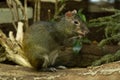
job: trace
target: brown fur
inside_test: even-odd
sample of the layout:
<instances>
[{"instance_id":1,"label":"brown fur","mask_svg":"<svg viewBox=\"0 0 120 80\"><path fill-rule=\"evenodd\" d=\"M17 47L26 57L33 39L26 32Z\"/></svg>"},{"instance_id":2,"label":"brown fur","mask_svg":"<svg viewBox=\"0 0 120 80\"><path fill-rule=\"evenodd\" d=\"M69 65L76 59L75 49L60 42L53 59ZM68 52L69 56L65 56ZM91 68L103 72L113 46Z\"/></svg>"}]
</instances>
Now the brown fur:
<instances>
[{"instance_id":1,"label":"brown fur","mask_svg":"<svg viewBox=\"0 0 120 80\"><path fill-rule=\"evenodd\" d=\"M60 54L61 50L60 51L61 46L63 46L68 39L68 38L79 35L78 31L84 34L86 34L88 31L87 27L85 26L78 16L75 15L77 15L75 11L68 11L70 12L66 12L65 16L58 22L53 22L55 23L50 22L46 22L42 21L36 23L31 26L30 27L25 33L23 43L25 55L29 60L33 67L34 67L38 69L42 68L46 68L51 65L53 65L57 57Z\"/></svg>"}]
</instances>

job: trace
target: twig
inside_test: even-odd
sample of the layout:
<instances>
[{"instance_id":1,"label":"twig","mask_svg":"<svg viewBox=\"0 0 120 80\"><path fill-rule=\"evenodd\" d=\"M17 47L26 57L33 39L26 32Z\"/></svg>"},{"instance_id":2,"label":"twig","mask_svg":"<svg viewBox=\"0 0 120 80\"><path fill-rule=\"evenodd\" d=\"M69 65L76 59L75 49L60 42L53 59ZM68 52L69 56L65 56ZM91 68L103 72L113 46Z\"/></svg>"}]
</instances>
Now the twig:
<instances>
[{"instance_id":1,"label":"twig","mask_svg":"<svg viewBox=\"0 0 120 80\"><path fill-rule=\"evenodd\" d=\"M33 22L36 22L36 19L37 15L36 17L37 7L37 0L35 0L34 11Z\"/></svg>"},{"instance_id":2,"label":"twig","mask_svg":"<svg viewBox=\"0 0 120 80\"><path fill-rule=\"evenodd\" d=\"M27 0L24 0L24 14L25 20L24 18L25 22L25 26L27 30L28 27L28 23L27 10Z\"/></svg>"},{"instance_id":3,"label":"twig","mask_svg":"<svg viewBox=\"0 0 120 80\"><path fill-rule=\"evenodd\" d=\"M37 4L38 2L37 7L37 21L41 20L40 19L40 15L41 5L41 0L36 0L38 1Z\"/></svg>"},{"instance_id":4,"label":"twig","mask_svg":"<svg viewBox=\"0 0 120 80\"><path fill-rule=\"evenodd\" d=\"M34 16L33 21L35 22L40 20L40 16L41 4L41 0L35 0L34 11Z\"/></svg>"},{"instance_id":5,"label":"twig","mask_svg":"<svg viewBox=\"0 0 120 80\"><path fill-rule=\"evenodd\" d=\"M27 0L24 0L24 8L21 2L19 1L21 0L13 0L16 2L17 6L19 6L21 11L23 15L23 18L25 22L25 24L26 30L28 28L28 24L27 11Z\"/></svg>"},{"instance_id":6,"label":"twig","mask_svg":"<svg viewBox=\"0 0 120 80\"><path fill-rule=\"evenodd\" d=\"M58 0L56 0L55 5L55 15L58 11Z\"/></svg>"},{"instance_id":7,"label":"twig","mask_svg":"<svg viewBox=\"0 0 120 80\"><path fill-rule=\"evenodd\" d=\"M15 20L13 8L11 7L13 2L12 0L6 0L7 4L10 9L12 16L12 21L13 19L12 23L15 29L17 29L17 27L15 23Z\"/></svg>"},{"instance_id":8,"label":"twig","mask_svg":"<svg viewBox=\"0 0 120 80\"><path fill-rule=\"evenodd\" d=\"M19 21L19 16L18 11L18 7L15 1L13 0L12 2L14 13L14 17L16 21Z\"/></svg>"},{"instance_id":9,"label":"twig","mask_svg":"<svg viewBox=\"0 0 120 80\"><path fill-rule=\"evenodd\" d=\"M58 0L56 0L55 6L55 10L54 19L56 19L58 15L64 8L66 4L65 5L65 1L58 9Z\"/></svg>"},{"instance_id":10,"label":"twig","mask_svg":"<svg viewBox=\"0 0 120 80\"><path fill-rule=\"evenodd\" d=\"M25 15L24 8L22 4L19 0L14 0L16 3L20 8L23 14L24 15Z\"/></svg>"}]
</instances>

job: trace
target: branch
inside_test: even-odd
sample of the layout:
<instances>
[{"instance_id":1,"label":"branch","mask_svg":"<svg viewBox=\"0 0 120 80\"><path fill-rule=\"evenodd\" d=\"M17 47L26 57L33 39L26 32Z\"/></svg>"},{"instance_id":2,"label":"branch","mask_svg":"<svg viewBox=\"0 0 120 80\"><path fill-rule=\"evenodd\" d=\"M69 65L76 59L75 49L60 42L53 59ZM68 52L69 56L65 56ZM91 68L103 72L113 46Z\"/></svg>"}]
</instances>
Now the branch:
<instances>
[{"instance_id":1,"label":"branch","mask_svg":"<svg viewBox=\"0 0 120 80\"><path fill-rule=\"evenodd\" d=\"M54 19L56 19L58 15L64 8L66 4L65 2L63 3L62 4L58 9L58 2L60 1L56 0L55 6L55 10Z\"/></svg>"},{"instance_id":2,"label":"branch","mask_svg":"<svg viewBox=\"0 0 120 80\"><path fill-rule=\"evenodd\" d=\"M12 16L12 21L13 19L12 23L15 29L17 29L15 22L14 10L13 9L11 6L14 5L12 3L14 2L10 0L6 0L7 4L10 9Z\"/></svg>"}]
</instances>

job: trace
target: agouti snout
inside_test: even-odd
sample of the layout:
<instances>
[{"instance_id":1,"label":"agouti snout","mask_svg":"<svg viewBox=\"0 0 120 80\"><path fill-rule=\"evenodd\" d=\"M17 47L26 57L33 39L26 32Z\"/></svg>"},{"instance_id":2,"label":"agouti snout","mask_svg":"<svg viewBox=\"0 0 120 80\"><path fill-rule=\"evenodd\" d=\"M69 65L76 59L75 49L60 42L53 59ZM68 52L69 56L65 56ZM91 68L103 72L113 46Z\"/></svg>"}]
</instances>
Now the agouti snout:
<instances>
[{"instance_id":1,"label":"agouti snout","mask_svg":"<svg viewBox=\"0 0 120 80\"><path fill-rule=\"evenodd\" d=\"M76 36L80 36L81 37L86 35L89 31L89 30L85 24L81 19L76 10L72 10L74 11L69 11L65 13L65 16L63 20L61 19L62 20L61 22L62 23L63 23L64 30L68 30L70 33L71 31L71 35ZM64 24L62 21L64 21L65 21ZM66 33L68 32L66 31L65 31ZM58 26L59 26L59 25L58 24ZM66 29L66 28L67 28L68 29ZM69 36L69 35L68 34L68 36Z\"/></svg>"},{"instance_id":2,"label":"agouti snout","mask_svg":"<svg viewBox=\"0 0 120 80\"><path fill-rule=\"evenodd\" d=\"M27 57L33 67L39 69L43 68L47 68L48 66L53 65L56 59L59 55L61 52L61 51L60 47L65 45L64 41L67 41L70 37L77 36L85 36L89 31L88 29L79 17L76 10L72 10L74 11L70 11L66 12L64 17L58 22L49 22L41 21L34 24L26 30L23 41L23 48L25 56Z\"/></svg>"}]
</instances>

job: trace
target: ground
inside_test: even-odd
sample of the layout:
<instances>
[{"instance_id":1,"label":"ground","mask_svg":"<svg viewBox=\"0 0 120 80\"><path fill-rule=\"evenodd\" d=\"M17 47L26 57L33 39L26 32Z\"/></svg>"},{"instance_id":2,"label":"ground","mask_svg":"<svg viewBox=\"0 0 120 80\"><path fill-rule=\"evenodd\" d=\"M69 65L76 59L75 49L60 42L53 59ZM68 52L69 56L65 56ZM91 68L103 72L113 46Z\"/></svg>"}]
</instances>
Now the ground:
<instances>
[{"instance_id":1,"label":"ground","mask_svg":"<svg viewBox=\"0 0 120 80\"><path fill-rule=\"evenodd\" d=\"M120 61L116 61L118 62L114 62L112 63L106 64L99 66L94 67L82 68L74 68L62 70L58 70L57 72L44 72L36 71L33 69L29 68L16 65L2 64L0 64L0 80L119 80L120 76L119 77L120 73Z\"/></svg>"}]
</instances>

